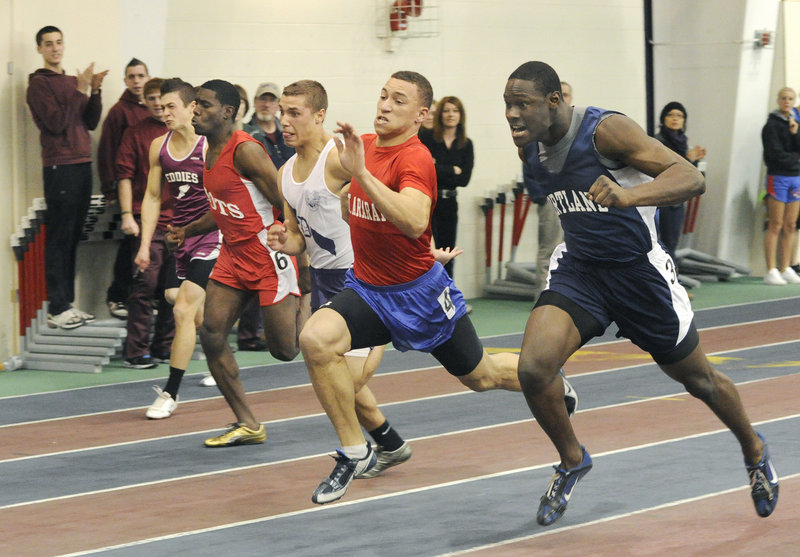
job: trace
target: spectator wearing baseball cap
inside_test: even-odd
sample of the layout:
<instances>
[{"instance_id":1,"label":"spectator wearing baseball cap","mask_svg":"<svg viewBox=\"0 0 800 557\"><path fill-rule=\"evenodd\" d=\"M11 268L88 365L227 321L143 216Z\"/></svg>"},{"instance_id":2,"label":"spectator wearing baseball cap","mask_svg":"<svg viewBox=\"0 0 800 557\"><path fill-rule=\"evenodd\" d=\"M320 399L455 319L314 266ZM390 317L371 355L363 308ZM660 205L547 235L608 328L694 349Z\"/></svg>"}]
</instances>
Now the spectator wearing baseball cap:
<instances>
[{"instance_id":1,"label":"spectator wearing baseball cap","mask_svg":"<svg viewBox=\"0 0 800 557\"><path fill-rule=\"evenodd\" d=\"M244 130L265 146L276 168L280 168L296 151L284 143L278 115L279 99L281 95L281 88L273 82L264 82L257 87L254 99L254 114L250 121L244 125Z\"/></svg>"}]
</instances>

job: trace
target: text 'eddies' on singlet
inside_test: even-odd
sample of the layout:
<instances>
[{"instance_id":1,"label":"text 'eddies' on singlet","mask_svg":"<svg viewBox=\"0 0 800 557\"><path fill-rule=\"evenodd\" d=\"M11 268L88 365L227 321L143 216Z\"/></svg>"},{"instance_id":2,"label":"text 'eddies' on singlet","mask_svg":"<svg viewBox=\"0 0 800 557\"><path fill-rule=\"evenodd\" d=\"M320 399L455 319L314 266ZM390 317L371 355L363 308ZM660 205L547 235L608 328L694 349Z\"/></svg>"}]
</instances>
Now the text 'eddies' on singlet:
<instances>
[{"instance_id":1,"label":"text 'eddies' on singlet","mask_svg":"<svg viewBox=\"0 0 800 557\"><path fill-rule=\"evenodd\" d=\"M169 131L161 147L159 155L162 171L162 178L166 182L174 204L174 210L172 222L173 226L184 226L208 213L209 205L203 185L206 137L199 135L192 149L185 157L178 159L173 156L169 149L169 144L174 132Z\"/></svg>"}]
</instances>

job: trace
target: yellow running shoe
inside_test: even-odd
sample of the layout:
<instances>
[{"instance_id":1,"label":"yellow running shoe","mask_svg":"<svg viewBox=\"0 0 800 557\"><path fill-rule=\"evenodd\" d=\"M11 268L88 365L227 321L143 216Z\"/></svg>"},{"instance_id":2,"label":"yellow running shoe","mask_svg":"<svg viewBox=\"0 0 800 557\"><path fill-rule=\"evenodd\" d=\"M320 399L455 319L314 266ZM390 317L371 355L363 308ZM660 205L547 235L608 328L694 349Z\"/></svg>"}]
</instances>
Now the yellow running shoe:
<instances>
[{"instance_id":1,"label":"yellow running shoe","mask_svg":"<svg viewBox=\"0 0 800 557\"><path fill-rule=\"evenodd\" d=\"M239 423L232 423L227 431L221 435L207 439L204 443L206 447L226 447L239 445L263 443L266 439L266 431L262 423L257 430L253 430Z\"/></svg>"}]
</instances>

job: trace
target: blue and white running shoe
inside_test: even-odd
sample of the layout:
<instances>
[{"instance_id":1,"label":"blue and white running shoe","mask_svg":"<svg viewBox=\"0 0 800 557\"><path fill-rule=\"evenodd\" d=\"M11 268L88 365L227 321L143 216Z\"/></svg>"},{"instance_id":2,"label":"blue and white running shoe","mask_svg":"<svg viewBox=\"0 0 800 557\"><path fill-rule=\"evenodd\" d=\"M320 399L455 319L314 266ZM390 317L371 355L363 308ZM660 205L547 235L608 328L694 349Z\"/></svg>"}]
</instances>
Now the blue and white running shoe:
<instances>
[{"instance_id":1,"label":"blue and white running shoe","mask_svg":"<svg viewBox=\"0 0 800 557\"><path fill-rule=\"evenodd\" d=\"M767 517L772 513L778 502L779 488L779 481L777 473L774 467L764 438L762 434L755 432L764 442L763 457L757 465L746 465L747 470L750 480L751 490L751 494L757 514L762 517Z\"/></svg>"},{"instance_id":2,"label":"blue and white running shoe","mask_svg":"<svg viewBox=\"0 0 800 557\"><path fill-rule=\"evenodd\" d=\"M582 445L583 458L579 466L566 470L559 466L555 467L555 473L545 494L541 498L537 516L537 523L546 526L551 524L557 520L564 514L576 484L592 467L592 458Z\"/></svg>"}]
</instances>

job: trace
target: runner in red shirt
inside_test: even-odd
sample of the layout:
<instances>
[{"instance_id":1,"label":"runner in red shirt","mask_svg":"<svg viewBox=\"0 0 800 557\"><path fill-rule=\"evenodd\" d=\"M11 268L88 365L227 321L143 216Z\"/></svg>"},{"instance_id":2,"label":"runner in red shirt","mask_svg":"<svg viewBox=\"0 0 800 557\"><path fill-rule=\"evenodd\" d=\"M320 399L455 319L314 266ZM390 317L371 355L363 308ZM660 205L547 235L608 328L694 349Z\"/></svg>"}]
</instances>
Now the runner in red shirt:
<instances>
[{"instance_id":1,"label":"runner in red shirt","mask_svg":"<svg viewBox=\"0 0 800 557\"><path fill-rule=\"evenodd\" d=\"M203 182L211 209L204 217L172 232L177 240L219 228L223 235L222 247L207 287L203 324L200 331L201 342L213 377L238 420L227 432L205 441L206 446L215 447L261 443L267 438L264 426L256 419L246 401L238 367L228 341L228 333L253 293L258 293L266 338L272 356L284 361L292 360L299 352L297 336L305 316L300 310L297 271L291 258L267 247L267 228L274 223L282 202L277 183L277 172L263 146L243 131L234 131L234 120L240 101L239 93L232 84L221 80L210 80L197 89L193 123L196 133L206 136L208 146Z\"/></svg>"},{"instance_id":2,"label":"runner in red shirt","mask_svg":"<svg viewBox=\"0 0 800 557\"><path fill-rule=\"evenodd\" d=\"M397 349L428 351L453 375L475 392L492 389L521 390L517 374L518 355L507 353L487 355L470 321L462 295L440 263L434 261L430 248L431 231L430 218L437 195L435 167L430 153L416 135L428 112L434 94L428 80L418 73L405 71L395 73L381 90L374 124L376 135L359 136L350 124L341 123L335 132L343 134L344 142L336 138L341 165L353 177L349 193L349 220L355 268L347 273L344 290L311 316L301 334L300 343L316 393L341 442L333 472L316 488L311 501L321 504L342 498L352 478L374 468L377 458L364 437L354 409L354 394L370 377L352 377L343 356L348 350L385 344L391 340Z\"/></svg>"}]
</instances>

